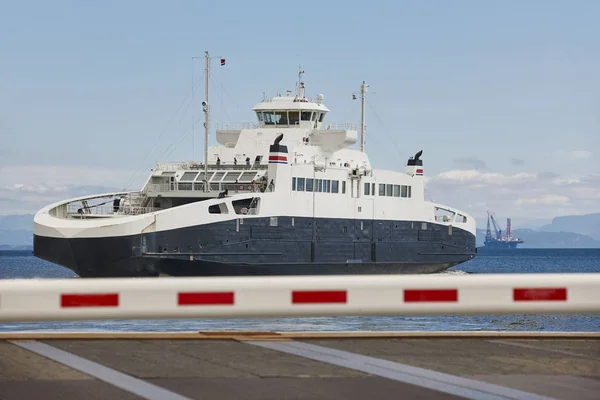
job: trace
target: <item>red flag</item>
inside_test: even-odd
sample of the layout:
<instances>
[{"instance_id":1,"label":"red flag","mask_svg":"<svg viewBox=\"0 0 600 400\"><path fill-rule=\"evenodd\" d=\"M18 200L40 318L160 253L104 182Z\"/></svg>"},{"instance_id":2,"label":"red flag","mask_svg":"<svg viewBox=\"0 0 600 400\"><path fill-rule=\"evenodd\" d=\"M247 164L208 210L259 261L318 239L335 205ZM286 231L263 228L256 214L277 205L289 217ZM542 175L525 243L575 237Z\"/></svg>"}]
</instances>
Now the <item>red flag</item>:
<instances>
[{"instance_id":1,"label":"red flag","mask_svg":"<svg viewBox=\"0 0 600 400\"><path fill-rule=\"evenodd\" d=\"M220 60L221 66L224 66L226 61L225 58L221 58Z\"/></svg>"}]
</instances>

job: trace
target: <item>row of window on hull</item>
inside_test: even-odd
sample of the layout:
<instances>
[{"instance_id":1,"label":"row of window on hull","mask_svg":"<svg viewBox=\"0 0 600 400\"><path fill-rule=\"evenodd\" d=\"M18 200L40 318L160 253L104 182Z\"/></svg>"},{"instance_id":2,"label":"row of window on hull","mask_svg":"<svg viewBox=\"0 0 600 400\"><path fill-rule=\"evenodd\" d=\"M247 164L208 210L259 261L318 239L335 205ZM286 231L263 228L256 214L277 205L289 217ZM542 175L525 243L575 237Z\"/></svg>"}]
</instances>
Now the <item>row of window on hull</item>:
<instances>
[{"instance_id":1,"label":"row of window on hull","mask_svg":"<svg viewBox=\"0 0 600 400\"><path fill-rule=\"evenodd\" d=\"M340 187L338 180L318 179L310 178L292 177L292 191L320 192L329 193L339 193ZM345 195L346 189L346 182L342 180L341 185L341 193Z\"/></svg>"},{"instance_id":2,"label":"row of window on hull","mask_svg":"<svg viewBox=\"0 0 600 400\"><path fill-rule=\"evenodd\" d=\"M319 112L291 110L289 111L257 111L256 113L259 122L264 122L265 125L296 125L301 121L315 121L322 122L326 112Z\"/></svg>"},{"instance_id":3,"label":"row of window on hull","mask_svg":"<svg viewBox=\"0 0 600 400\"><path fill-rule=\"evenodd\" d=\"M406 185L384 184L379 184L379 196L396 197L411 198L411 186ZM364 183L364 195L371 195L375 196L375 183Z\"/></svg>"}]
</instances>

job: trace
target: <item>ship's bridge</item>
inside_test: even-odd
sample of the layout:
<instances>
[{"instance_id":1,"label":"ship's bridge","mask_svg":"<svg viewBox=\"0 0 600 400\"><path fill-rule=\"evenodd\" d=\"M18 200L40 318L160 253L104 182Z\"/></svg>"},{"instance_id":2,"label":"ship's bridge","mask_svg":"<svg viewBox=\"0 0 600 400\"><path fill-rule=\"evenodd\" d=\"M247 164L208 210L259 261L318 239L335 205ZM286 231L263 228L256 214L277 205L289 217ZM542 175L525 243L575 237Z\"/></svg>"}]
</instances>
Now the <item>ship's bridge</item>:
<instances>
[{"instance_id":1,"label":"ship's bridge","mask_svg":"<svg viewBox=\"0 0 600 400\"><path fill-rule=\"evenodd\" d=\"M257 114L258 123L261 128L299 128L320 129L320 128L329 109L321 103L323 96L319 95L316 102L310 101L303 97L293 96L278 96L268 100L264 100L252 109Z\"/></svg>"}]
</instances>

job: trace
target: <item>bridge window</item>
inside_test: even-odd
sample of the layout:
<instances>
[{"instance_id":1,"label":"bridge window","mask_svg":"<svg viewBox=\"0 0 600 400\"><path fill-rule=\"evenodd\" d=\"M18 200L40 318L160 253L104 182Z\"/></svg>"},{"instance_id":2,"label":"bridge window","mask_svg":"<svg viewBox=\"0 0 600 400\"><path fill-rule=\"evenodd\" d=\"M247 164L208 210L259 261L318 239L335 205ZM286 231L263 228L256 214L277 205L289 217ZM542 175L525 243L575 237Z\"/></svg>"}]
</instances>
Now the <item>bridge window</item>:
<instances>
[{"instance_id":1,"label":"bridge window","mask_svg":"<svg viewBox=\"0 0 600 400\"><path fill-rule=\"evenodd\" d=\"M342 194L345 194L346 192L346 181L342 181Z\"/></svg>"},{"instance_id":2,"label":"bridge window","mask_svg":"<svg viewBox=\"0 0 600 400\"><path fill-rule=\"evenodd\" d=\"M323 120L325 115L324 111L323 113L320 113L319 120L319 122L323 122Z\"/></svg>"},{"instance_id":3,"label":"bridge window","mask_svg":"<svg viewBox=\"0 0 600 400\"><path fill-rule=\"evenodd\" d=\"M396 197L400 197L400 185L394 185L393 190L393 196Z\"/></svg>"},{"instance_id":4,"label":"bridge window","mask_svg":"<svg viewBox=\"0 0 600 400\"><path fill-rule=\"evenodd\" d=\"M371 195L375 196L375 183L372 183L371 188Z\"/></svg>"},{"instance_id":5,"label":"bridge window","mask_svg":"<svg viewBox=\"0 0 600 400\"><path fill-rule=\"evenodd\" d=\"M263 117L262 112L258 111L256 112L259 123L260 122L264 121L263 120Z\"/></svg>"},{"instance_id":6,"label":"bridge window","mask_svg":"<svg viewBox=\"0 0 600 400\"><path fill-rule=\"evenodd\" d=\"M379 196L385 196L385 184L379 184Z\"/></svg>"},{"instance_id":7,"label":"bridge window","mask_svg":"<svg viewBox=\"0 0 600 400\"><path fill-rule=\"evenodd\" d=\"M370 195L370 183L364 183L364 195Z\"/></svg>"},{"instance_id":8,"label":"bridge window","mask_svg":"<svg viewBox=\"0 0 600 400\"><path fill-rule=\"evenodd\" d=\"M325 180L324 192L328 192L327 193L331 192L331 181L329 180Z\"/></svg>"},{"instance_id":9,"label":"bridge window","mask_svg":"<svg viewBox=\"0 0 600 400\"><path fill-rule=\"evenodd\" d=\"M297 191L304 191L305 178L297 178Z\"/></svg>"},{"instance_id":10,"label":"bridge window","mask_svg":"<svg viewBox=\"0 0 600 400\"><path fill-rule=\"evenodd\" d=\"M287 111L275 111L275 123L278 125L288 125L288 118Z\"/></svg>"},{"instance_id":11,"label":"bridge window","mask_svg":"<svg viewBox=\"0 0 600 400\"><path fill-rule=\"evenodd\" d=\"M323 192L323 181L322 179L318 179L317 182L317 192Z\"/></svg>"},{"instance_id":12,"label":"bridge window","mask_svg":"<svg viewBox=\"0 0 600 400\"><path fill-rule=\"evenodd\" d=\"M273 112L274 111L263 111L263 113L264 121L265 125L271 125L275 124L275 116Z\"/></svg>"},{"instance_id":13,"label":"bridge window","mask_svg":"<svg viewBox=\"0 0 600 400\"><path fill-rule=\"evenodd\" d=\"M293 177L292 180L292 186L291 190L294 191L296 190L296 177Z\"/></svg>"},{"instance_id":14,"label":"bridge window","mask_svg":"<svg viewBox=\"0 0 600 400\"><path fill-rule=\"evenodd\" d=\"M311 117L311 112L309 111L302 111L301 114L301 120L304 121L310 121Z\"/></svg>"},{"instance_id":15,"label":"bridge window","mask_svg":"<svg viewBox=\"0 0 600 400\"><path fill-rule=\"evenodd\" d=\"M335 181L332 181L332 185L331 190L332 193L338 193L339 191L339 182L337 180L333 180Z\"/></svg>"},{"instance_id":16,"label":"bridge window","mask_svg":"<svg viewBox=\"0 0 600 400\"><path fill-rule=\"evenodd\" d=\"M289 125L296 125L299 123L300 119L300 112L298 111L289 111L288 117Z\"/></svg>"}]
</instances>

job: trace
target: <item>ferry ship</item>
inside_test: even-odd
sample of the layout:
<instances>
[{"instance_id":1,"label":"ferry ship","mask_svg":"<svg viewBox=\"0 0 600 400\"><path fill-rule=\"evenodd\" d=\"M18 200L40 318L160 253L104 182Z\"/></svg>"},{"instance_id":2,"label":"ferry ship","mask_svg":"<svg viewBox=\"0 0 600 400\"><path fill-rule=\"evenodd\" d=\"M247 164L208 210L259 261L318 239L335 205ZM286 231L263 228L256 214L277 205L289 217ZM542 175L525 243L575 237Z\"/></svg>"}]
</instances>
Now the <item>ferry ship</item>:
<instances>
[{"instance_id":1,"label":"ferry ship","mask_svg":"<svg viewBox=\"0 0 600 400\"><path fill-rule=\"evenodd\" d=\"M329 112L321 95L308 99L300 71L295 92L263 100L253 108L256 122L220 126L215 130L218 145L208 148L210 108L207 95L202 103L205 120L204 162L157 163L141 190L102 194L69 199L46 206L36 213L34 220L34 255L70 269L81 277L206 276L373 274L413 274L436 273L471 259L476 255L476 220L463 211L426 200L424 194L424 165L421 151L408 158L403 172L374 169L364 148L366 83L361 84L362 114L360 132L360 149L354 148L359 134L354 123L333 125L325 121ZM205 74L207 89L211 57L206 53Z\"/></svg>"}]
</instances>

